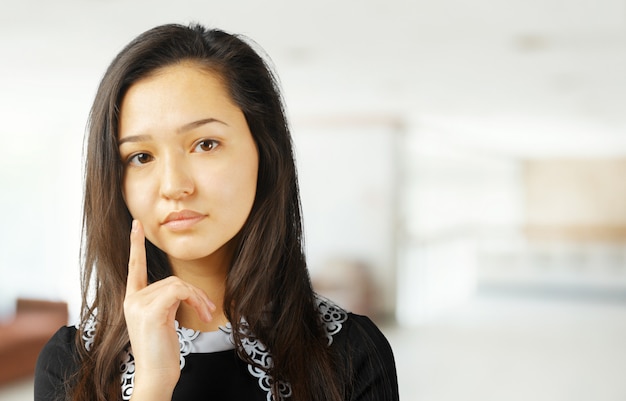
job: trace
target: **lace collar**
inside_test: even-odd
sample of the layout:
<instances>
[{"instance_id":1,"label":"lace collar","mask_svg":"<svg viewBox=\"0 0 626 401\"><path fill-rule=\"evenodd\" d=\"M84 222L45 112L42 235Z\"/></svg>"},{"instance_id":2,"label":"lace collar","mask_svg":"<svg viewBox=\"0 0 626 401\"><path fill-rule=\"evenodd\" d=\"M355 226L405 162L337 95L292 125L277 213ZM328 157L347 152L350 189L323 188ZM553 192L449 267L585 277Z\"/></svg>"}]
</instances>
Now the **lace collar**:
<instances>
[{"instance_id":1,"label":"lace collar","mask_svg":"<svg viewBox=\"0 0 626 401\"><path fill-rule=\"evenodd\" d=\"M214 332L202 332L182 327L176 321L176 331L178 335L180 347L180 369L185 368L185 357L191 353L203 353L224 351L235 348L230 324ZM250 332L244 332L245 336L242 345L246 353L262 368L248 364L248 372L258 380L258 385L267 395L267 401L273 401L271 390L274 379L267 372L272 365L271 355L268 348ZM348 318L347 312L327 299L317 296L316 301L317 307L325 327L329 346L333 343L333 336L341 331L343 324ZM120 364L122 400L130 400L134 385L135 364L131 349L126 349L122 356ZM93 315L86 324L82 336L86 350L90 350L93 344L96 327L96 321ZM290 384L281 382L279 386L280 399L290 398L292 392Z\"/></svg>"}]
</instances>

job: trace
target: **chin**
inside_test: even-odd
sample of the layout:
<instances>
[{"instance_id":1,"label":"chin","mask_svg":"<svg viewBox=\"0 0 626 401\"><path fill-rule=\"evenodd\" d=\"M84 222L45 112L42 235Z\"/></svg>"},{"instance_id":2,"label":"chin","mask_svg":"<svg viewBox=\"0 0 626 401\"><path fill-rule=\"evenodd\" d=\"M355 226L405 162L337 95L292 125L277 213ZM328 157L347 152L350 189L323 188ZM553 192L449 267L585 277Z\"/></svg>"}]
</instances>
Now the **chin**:
<instances>
[{"instance_id":1,"label":"chin","mask_svg":"<svg viewBox=\"0 0 626 401\"><path fill-rule=\"evenodd\" d=\"M202 252L191 252L188 250L177 252L176 251L166 252L169 257L173 259L187 262L204 260L210 257L214 252L206 252L206 250Z\"/></svg>"},{"instance_id":2,"label":"chin","mask_svg":"<svg viewBox=\"0 0 626 401\"><path fill-rule=\"evenodd\" d=\"M188 262L209 262L212 260L223 260L223 259L227 251L224 246L216 248L204 246L199 246L195 248L188 246L178 246L174 248L172 247L163 251L168 255L170 259Z\"/></svg>"}]
</instances>

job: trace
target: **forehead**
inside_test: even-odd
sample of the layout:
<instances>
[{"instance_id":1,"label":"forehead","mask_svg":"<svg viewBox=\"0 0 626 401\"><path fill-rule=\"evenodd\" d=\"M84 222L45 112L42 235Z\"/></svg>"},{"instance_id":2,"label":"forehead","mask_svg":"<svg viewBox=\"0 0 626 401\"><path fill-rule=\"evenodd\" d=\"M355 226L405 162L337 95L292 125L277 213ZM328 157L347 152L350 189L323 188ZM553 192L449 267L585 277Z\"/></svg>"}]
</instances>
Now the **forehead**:
<instances>
[{"instance_id":1,"label":"forehead","mask_svg":"<svg viewBox=\"0 0 626 401\"><path fill-rule=\"evenodd\" d=\"M189 60L183 60L157 68L151 71L142 77L137 81L135 83L155 77L169 74L174 72L183 71L195 72L199 74L205 74L214 79L222 81L223 76L216 67L211 67L210 65L199 60L187 59Z\"/></svg>"},{"instance_id":2,"label":"forehead","mask_svg":"<svg viewBox=\"0 0 626 401\"><path fill-rule=\"evenodd\" d=\"M229 118L233 113L238 115L242 112L234 103L225 85L221 75L197 63L185 62L161 68L131 85L126 92L120 104L119 126L118 135L123 137L128 130L132 132L143 131L159 125L165 129L186 123L191 120L211 117L220 118Z\"/></svg>"},{"instance_id":3,"label":"forehead","mask_svg":"<svg viewBox=\"0 0 626 401\"><path fill-rule=\"evenodd\" d=\"M211 91L222 95L228 92L226 82L222 74L215 69L202 64L200 62L191 60L186 60L178 63L165 66L157 69L142 77L130 85L126 90L122 98L121 107L124 101L128 96L130 92L136 92L139 88L144 92L148 88L158 91L167 86L167 89L171 90L176 87L185 89L188 93L192 94L196 91L189 91L190 88L195 88L210 89Z\"/></svg>"}]
</instances>

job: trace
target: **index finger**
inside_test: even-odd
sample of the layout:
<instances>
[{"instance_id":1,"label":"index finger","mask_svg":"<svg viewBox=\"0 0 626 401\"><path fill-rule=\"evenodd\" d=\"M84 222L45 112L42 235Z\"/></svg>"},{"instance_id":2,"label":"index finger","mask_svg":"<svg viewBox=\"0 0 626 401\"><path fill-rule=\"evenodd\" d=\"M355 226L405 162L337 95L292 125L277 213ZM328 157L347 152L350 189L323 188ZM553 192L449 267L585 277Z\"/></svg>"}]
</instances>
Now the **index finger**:
<instances>
[{"instance_id":1,"label":"index finger","mask_svg":"<svg viewBox=\"0 0 626 401\"><path fill-rule=\"evenodd\" d=\"M130 234L130 249L127 280L126 295L139 291L147 286L147 267L145 241L145 236L142 224L137 220L133 220L131 233Z\"/></svg>"}]
</instances>

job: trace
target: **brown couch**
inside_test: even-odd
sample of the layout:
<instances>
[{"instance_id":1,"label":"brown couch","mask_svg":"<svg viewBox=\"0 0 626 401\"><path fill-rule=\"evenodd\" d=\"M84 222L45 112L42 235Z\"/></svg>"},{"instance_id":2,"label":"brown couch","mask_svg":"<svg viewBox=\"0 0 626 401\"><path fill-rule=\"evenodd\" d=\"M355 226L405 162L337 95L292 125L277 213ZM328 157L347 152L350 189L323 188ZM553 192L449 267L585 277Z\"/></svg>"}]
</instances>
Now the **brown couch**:
<instances>
[{"instance_id":1,"label":"brown couch","mask_svg":"<svg viewBox=\"0 0 626 401\"><path fill-rule=\"evenodd\" d=\"M18 299L15 316L10 320L0 323L0 386L16 380L28 377L33 375L38 354L49 339L60 327L68 323L68 307L66 303L26 299Z\"/></svg>"}]
</instances>

